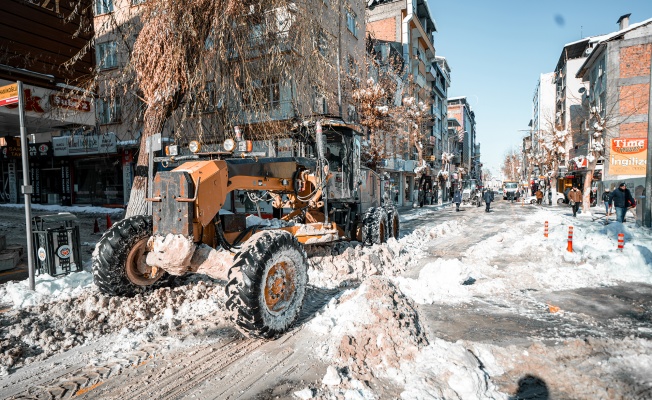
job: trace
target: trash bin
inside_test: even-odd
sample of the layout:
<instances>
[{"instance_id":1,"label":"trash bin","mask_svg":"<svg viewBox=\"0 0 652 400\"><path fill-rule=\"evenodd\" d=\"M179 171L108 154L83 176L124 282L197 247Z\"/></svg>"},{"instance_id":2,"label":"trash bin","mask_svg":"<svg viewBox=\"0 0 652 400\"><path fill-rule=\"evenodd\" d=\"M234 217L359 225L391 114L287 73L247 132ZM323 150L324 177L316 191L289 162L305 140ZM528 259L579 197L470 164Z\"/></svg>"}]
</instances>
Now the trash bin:
<instances>
[{"instance_id":1,"label":"trash bin","mask_svg":"<svg viewBox=\"0 0 652 400\"><path fill-rule=\"evenodd\" d=\"M33 246L35 268L38 274L48 274L52 276L64 275L73 272L82 271L82 265L79 228L76 223L79 219L72 213L59 213L57 214L37 216L32 218Z\"/></svg>"}]
</instances>

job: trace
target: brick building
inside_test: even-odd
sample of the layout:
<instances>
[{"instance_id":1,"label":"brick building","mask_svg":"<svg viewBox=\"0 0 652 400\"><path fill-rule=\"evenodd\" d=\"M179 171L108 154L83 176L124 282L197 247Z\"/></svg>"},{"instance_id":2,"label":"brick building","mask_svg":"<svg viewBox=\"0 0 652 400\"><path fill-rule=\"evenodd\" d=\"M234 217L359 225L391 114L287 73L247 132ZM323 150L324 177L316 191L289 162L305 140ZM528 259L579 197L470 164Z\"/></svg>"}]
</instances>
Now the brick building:
<instances>
[{"instance_id":1,"label":"brick building","mask_svg":"<svg viewBox=\"0 0 652 400\"><path fill-rule=\"evenodd\" d=\"M589 108L595 111L583 126L584 135L590 140L602 121L604 154L604 170L599 191L606 187L613 189L618 182L625 181L629 183L629 188L638 195L642 193L646 171L647 137L649 118L648 114L650 91L650 59L652 55L652 19L630 25L628 13L618 20L619 30L610 34L598 37L591 51L578 70L577 75L588 87L584 98Z\"/></svg>"},{"instance_id":2,"label":"brick building","mask_svg":"<svg viewBox=\"0 0 652 400\"><path fill-rule=\"evenodd\" d=\"M405 64L403 79L405 83L402 97L413 96L419 101L429 105L430 113L428 120L421 128L426 138L423 155L436 174L436 165L441 165L441 147L442 135L446 130L446 101L447 91L450 84L450 71L444 59L438 65L435 51L433 35L437 30L426 0L373 0L366 3L367 29L372 38L380 42L388 43L394 48L399 49L402 59ZM406 149L400 157L388 162L395 183L400 194L398 201L401 205L408 201L414 201L418 184L415 180L414 169L417 165L416 149Z\"/></svg>"}]
</instances>

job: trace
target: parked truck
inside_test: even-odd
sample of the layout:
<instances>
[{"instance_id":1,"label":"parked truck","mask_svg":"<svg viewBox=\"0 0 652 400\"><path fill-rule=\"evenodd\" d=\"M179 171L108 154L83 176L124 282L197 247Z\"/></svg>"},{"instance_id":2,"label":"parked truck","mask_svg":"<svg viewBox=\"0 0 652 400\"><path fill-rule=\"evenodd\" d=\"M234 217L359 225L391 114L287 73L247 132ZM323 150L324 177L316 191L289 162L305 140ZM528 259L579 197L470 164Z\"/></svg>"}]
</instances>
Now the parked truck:
<instances>
[{"instance_id":1,"label":"parked truck","mask_svg":"<svg viewBox=\"0 0 652 400\"><path fill-rule=\"evenodd\" d=\"M295 142L297 151L288 156L273 156L252 153L250 141L226 139L220 151L202 152L199 143L191 143L193 154L160 156L154 160L176 168L156 173L153 182L153 195L146 200L152 204L152 214L134 216L115 223L99 241L93 257L94 280L102 293L119 296L130 296L165 285L172 277L190 273L201 273L226 282L227 307L237 328L253 337L275 338L285 332L299 315L306 289L308 261L304 245L356 240L369 245L383 243L390 237L399 238L399 219L397 208L383 200L380 175L360 164L361 145L359 132L351 126L335 121L322 121L314 125L313 133L307 140ZM247 216L235 208L232 201L234 191L244 192L254 201L271 200L277 221L269 226L247 224ZM326 158L327 150L336 156ZM322 134L322 125L329 129Z\"/></svg>"}]
</instances>

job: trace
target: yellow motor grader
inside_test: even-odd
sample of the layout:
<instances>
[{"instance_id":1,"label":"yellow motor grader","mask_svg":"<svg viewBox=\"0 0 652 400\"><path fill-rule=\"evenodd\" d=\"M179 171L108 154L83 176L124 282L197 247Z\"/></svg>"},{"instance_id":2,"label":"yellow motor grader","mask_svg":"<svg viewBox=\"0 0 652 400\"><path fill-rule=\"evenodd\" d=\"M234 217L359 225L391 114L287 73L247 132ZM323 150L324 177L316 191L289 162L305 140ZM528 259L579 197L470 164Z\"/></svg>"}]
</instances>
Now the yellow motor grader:
<instances>
[{"instance_id":1,"label":"yellow motor grader","mask_svg":"<svg viewBox=\"0 0 652 400\"><path fill-rule=\"evenodd\" d=\"M227 306L238 329L254 337L274 338L286 331L298 317L306 291L308 262L304 245L330 243L347 240L372 245L399 235L399 217L395 207L383 200L381 176L360 165L361 146L359 133L351 126L337 121L325 120L314 125L314 140L294 143L288 152L257 153L252 151L252 141L226 139L220 151L201 152L198 143L190 143L191 154L158 157L154 160L174 169L157 172L152 183L151 214L130 217L116 223L101 237L93 256L93 271L95 283L104 294L130 296L165 285L172 277L190 273L201 273L226 282ZM273 207L274 224L248 224L247 215L235 206L236 192L255 200L267 199Z\"/></svg>"}]
</instances>

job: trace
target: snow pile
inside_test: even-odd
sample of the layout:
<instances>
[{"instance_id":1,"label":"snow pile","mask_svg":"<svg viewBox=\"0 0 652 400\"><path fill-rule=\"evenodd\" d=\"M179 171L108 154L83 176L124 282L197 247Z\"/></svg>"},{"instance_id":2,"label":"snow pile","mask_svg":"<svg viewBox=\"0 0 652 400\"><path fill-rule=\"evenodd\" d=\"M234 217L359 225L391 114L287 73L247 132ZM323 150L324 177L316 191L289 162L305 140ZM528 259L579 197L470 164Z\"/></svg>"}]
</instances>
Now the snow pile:
<instances>
[{"instance_id":1,"label":"snow pile","mask_svg":"<svg viewBox=\"0 0 652 400\"><path fill-rule=\"evenodd\" d=\"M56 303L46 303L43 299L35 305L0 314L0 369L6 373L8 368L15 368L43 359L111 333L147 330L163 335L180 330L183 325L195 325L196 321L209 317L218 322L226 320L225 314L215 310L222 310L225 299L223 287L209 281L196 283L174 288L165 288L131 298L105 296L92 289L85 290L76 298L61 298Z\"/></svg>"},{"instance_id":2,"label":"snow pile","mask_svg":"<svg viewBox=\"0 0 652 400\"><path fill-rule=\"evenodd\" d=\"M471 276L472 267L456 259L449 260L440 258L433 262L427 264L421 269L418 279L411 279L399 277L395 278L395 281L403 292L419 304L431 304L437 302L444 303L471 300L472 296L469 290L469 283L473 282L478 277L477 273L475 278Z\"/></svg>"},{"instance_id":3,"label":"snow pile","mask_svg":"<svg viewBox=\"0 0 652 400\"><path fill-rule=\"evenodd\" d=\"M264 219L254 215L248 215L246 218L246 227L259 226L266 227L270 228L275 229L288 226L292 226L293 224L286 221L274 218L275 219Z\"/></svg>"},{"instance_id":4,"label":"snow pile","mask_svg":"<svg viewBox=\"0 0 652 400\"><path fill-rule=\"evenodd\" d=\"M369 381L372 377L384 376L396 378L400 375L400 363L405 360L413 360L421 347L427 346L427 340L412 301L402 294L394 284L384 277L370 277L356 290L348 291L339 298L332 300L325 310L309 324L310 329L329 338L319 351L320 356L328 360L334 360L342 367L346 367L353 377Z\"/></svg>"},{"instance_id":5,"label":"snow pile","mask_svg":"<svg viewBox=\"0 0 652 400\"><path fill-rule=\"evenodd\" d=\"M402 363L401 372L404 378L404 390L401 394L402 399L413 399L417 400L426 398L443 399L467 399L471 400L498 399L508 399L507 395L499 391L490 378L504 371L497 365L491 353L484 351L480 358L461 341L451 343L437 338L428 346L420 351L415 359Z\"/></svg>"},{"instance_id":6,"label":"snow pile","mask_svg":"<svg viewBox=\"0 0 652 400\"><path fill-rule=\"evenodd\" d=\"M368 277L376 275L395 276L406 270L407 265L412 259L412 255L405 251L400 243L392 238L386 243L369 247L354 243L339 243L334 246L311 246L307 249L310 256L309 261L311 265L308 271L310 285L327 288L344 287L359 283Z\"/></svg>"},{"instance_id":7,"label":"snow pile","mask_svg":"<svg viewBox=\"0 0 652 400\"><path fill-rule=\"evenodd\" d=\"M35 277L35 291L29 290L29 281L25 280L17 282L10 281L4 285L0 286L0 304L12 306L14 308L22 308L76 297L89 288L93 286L93 277L91 273L83 271L69 274L62 277L53 277L46 274Z\"/></svg>"}]
</instances>

